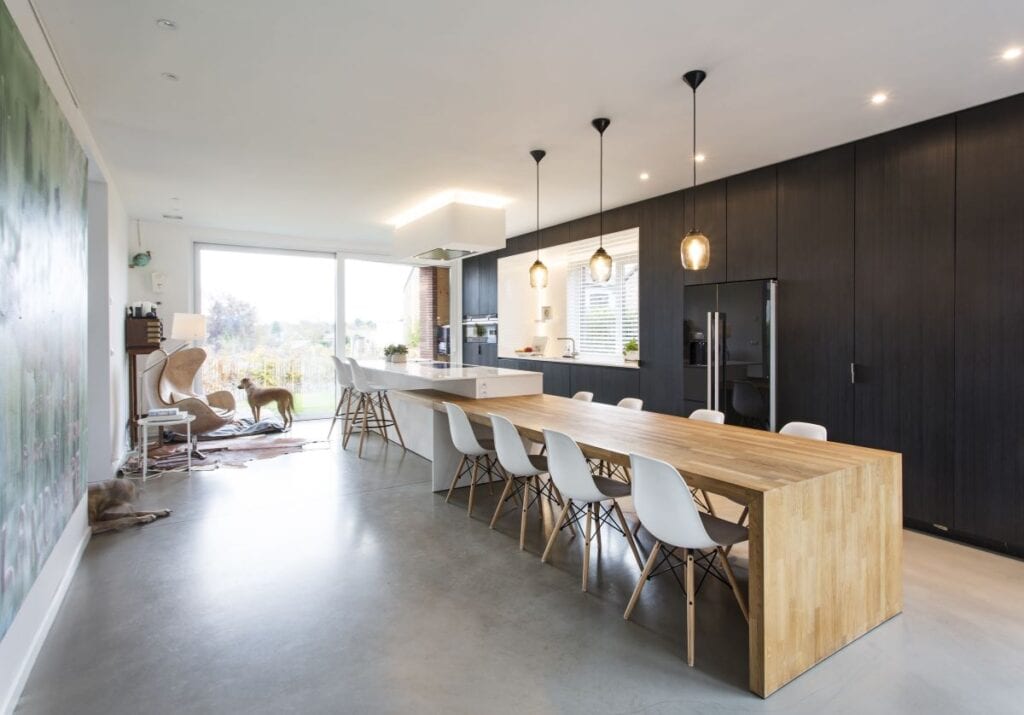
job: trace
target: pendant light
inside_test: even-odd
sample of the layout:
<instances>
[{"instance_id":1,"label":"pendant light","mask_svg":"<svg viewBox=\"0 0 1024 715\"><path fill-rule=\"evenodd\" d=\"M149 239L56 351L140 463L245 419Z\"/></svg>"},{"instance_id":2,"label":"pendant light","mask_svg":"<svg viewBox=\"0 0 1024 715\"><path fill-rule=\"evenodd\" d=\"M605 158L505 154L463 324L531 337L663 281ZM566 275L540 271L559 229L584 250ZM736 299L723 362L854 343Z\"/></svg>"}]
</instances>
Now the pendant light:
<instances>
[{"instance_id":1,"label":"pendant light","mask_svg":"<svg viewBox=\"0 0 1024 715\"><path fill-rule=\"evenodd\" d=\"M541 160L546 156L546 152L541 149L535 149L530 151L530 153L536 163L536 223L537 257L535 261L532 265L529 272L530 278L530 286L533 288L545 288L548 284L548 270L544 263L540 260L540 221L539 217L540 199L540 181L539 168Z\"/></svg>"},{"instance_id":2,"label":"pendant light","mask_svg":"<svg viewBox=\"0 0 1024 715\"><path fill-rule=\"evenodd\" d=\"M592 281L600 283L606 282L611 278L612 266L612 258L603 247L603 134L611 122L608 118L595 118L591 123L599 133L600 138L599 221L599 247L590 260L589 265Z\"/></svg>"},{"instance_id":3,"label":"pendant light","mask_svg":"<svg viewBox=\"0 0 1024 715\"><path fill-rule=\"evenodd\" d=\"M693 175L693 193L692 202L693 208L691 229L682 240L680 246L680 255L683 268L687 270L702 270L708 268L710 257L710 246L709 239L696 228L696 171L697 167L696 150L696 90L706 77L706 72L699 70L692 70L683 75L684 82L693 90L693 151L691 159Z\"/></svg>"}]
</instances>

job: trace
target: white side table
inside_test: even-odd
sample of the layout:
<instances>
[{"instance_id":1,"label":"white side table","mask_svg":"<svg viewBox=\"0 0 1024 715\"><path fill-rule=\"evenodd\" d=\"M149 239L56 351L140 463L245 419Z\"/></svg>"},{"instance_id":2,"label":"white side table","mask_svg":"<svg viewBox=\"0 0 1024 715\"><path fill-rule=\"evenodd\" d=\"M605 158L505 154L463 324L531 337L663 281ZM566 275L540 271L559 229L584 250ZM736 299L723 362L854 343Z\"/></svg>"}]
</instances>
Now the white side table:
<instances>
[{"instance_id":1,"label":"white side table","mask_svg":"<svg viewBox=\"0 0 1024 715\"><path fill-rule=\"evenodd\" d=\"M193 415L187 413L173 420L146 417L138 419L137 423L142 429L141 439L142 447L142 482L146 482L148 478L148 432L150 426L159 427L182 424L186 424L187 454L187 474L191 476L192 460L191 423L197 418Z\"/></svg>"}]
</instances>

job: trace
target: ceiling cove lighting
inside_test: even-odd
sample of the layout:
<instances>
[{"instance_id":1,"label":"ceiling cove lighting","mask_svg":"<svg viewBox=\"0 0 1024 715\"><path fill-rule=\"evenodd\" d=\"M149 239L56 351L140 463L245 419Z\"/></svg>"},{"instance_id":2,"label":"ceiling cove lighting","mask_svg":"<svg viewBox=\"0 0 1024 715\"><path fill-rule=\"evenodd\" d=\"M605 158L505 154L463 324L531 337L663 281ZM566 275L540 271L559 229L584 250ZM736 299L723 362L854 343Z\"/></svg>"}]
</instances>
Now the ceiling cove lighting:
<instances>
[{"instance_id":1,"label":"ceiling cove lighting","mask_svg":"<svg viewBox=\"0 0 1024 715\"><path fill-rule=\"evenodd\" d=\"M541 149L534 149L529 152L536 164L536 227L537 257L535 261L532 265L529 272L530 280L530 286L533 288L543 288L548 286L548 269L540 259L540 222L539 218L540 210L540 176L539 169L541 160L546 156L546 152Z\"/></svg>"},{"instance_id":2,"label":"ceiling cove lighting","mask_svg":"<svg viewBox=\"0 0 1024 715\"><path fill-rule=\"evenodd\" d=\"M1006 49L1001 55L1002 59L1007 60L1014 60L1020 58L1024 54L1024 50L1020 47L1015 46Z\"/></svg>"},{"instance_id":3,"label":"ceiling cove lighting","mask_svg":"<svg viewBox=\"0 0 1024 715\"><path fill-rule=\"evenodd\" d=\"M454 203L487 208L503 208L510 203L509 199L495 195L458 189L450 189L434 195L417 205L387 220L387 223L395 228L399 228L446 206Z\"/></svg>"},{"instance_id":4,"label":"ceiling cove lighting","mask_svg":"<svg viewBox=\"0 0 1024 715\"><path fill-rule=\"evenodd\" d=\"M592 122L592 126L598 131L600 138L599 189L599 247L590 260L589 267L592 280L598 283L604 283L610 279L612 270L612 258L603 247L603 136L604 132L610 124L610 118L595 118Z\"/></svg>"},{"instance_id":5,"label":"ceiling cove lighting","mask_svg":"<svg viewBox=\"0 0 1024 715\"><path fill-rule=\"evenodd\" d=\"M872 104L877 105L881 105L885 103L888 99L888 95L883 92L877 92L871 96L870 100Z\"/></svg>"},{"instance_id":6,"label":"ceiling cove lighting","mask_svg":"<svg viewBox=\"0 0 1024 715\"><path fill-rule=\"evenodd\" d=\"M699 70L692 70L683 75L683 80L692 89L693 103L692 145L693 151L692 172L693 199L691 203L693 207L691 229L683 238L680 245L680 259L685 270L702 270L708 268L710 257L710 243L708 238L696 228L696 197L695 193L696 181L696 166L700 160L696 150L696 121L697 117L696 102L696 95L697 89L707 76L705 71Z\"/></svg>"}]
</instances>

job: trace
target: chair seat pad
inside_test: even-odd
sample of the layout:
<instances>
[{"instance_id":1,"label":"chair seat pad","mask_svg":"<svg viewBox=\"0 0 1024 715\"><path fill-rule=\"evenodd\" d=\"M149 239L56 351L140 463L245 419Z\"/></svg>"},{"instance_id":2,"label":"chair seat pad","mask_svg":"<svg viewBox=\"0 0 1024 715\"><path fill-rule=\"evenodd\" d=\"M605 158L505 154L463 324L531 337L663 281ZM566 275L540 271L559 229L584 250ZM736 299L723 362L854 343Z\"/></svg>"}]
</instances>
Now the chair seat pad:
<instances>
[{"instance_id":1,"label":"chair seat pad","mask_svg":"<svg viewBox=\"0 0 1024 715\"><path fill-rule=\"evenodd\" d=\"M610 498L617 498L629 496L631 493L631 488L630 484L620 481L600 476L594 476L593 478L596 486L601 493Z\"/></svg>"},{"instance_id":2,"label":"chair seat pad","mask_svg":"<svg viewBox=\"0 0 1024 715\"><path fill-rule=\"evenodd\" d=\"M748 529L738 524L701 512L700 516L704 527L711 539L722 546L728 546L748 540Z\"/></svg>"}]
</instances>

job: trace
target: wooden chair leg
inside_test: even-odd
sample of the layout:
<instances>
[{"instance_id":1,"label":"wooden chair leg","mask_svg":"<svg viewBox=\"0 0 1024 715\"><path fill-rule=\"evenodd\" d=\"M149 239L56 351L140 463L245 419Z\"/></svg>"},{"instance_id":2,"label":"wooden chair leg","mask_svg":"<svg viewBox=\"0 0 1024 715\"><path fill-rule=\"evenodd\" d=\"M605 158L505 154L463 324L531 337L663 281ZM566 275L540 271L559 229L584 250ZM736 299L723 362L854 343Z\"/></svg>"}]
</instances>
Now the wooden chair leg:
<instances>
[{"instance_id":1,"label":"wooden chair leg","mask_svg":"<svg viewBox=\"0 0 1024 715\"><path fill-rule=\"evenodd\" d=\"M688 665L692 667L694 663L695 627L694 560L692 550L688 549L684 549L686 564L685 579L687 603L687 659Z\"/></svg>"},{"instance_id":2,"label":"wooden chair leg","mask_svg":"<svg viewBox=\"0 0 1024 715\"><path fill-rule=\"evenodd\" d=\"M489 525L489 529L494 529L497 520L513 486L513 476L507 476L505 486L500 497Z\"/></svg>"},{"instance_id":3,"label":"wooden chair leg","mask_svg":"<svg viewBox=\"0 0 1024 715\"><path fill-rule=\"evenodd\" d=\"M530 482L530 478L525 478L523 482L523 496L521 512L520 537L519 540L519 551L525 550L525 540L528 506L530 501L529 496Z\"/></svg>"},{"instance_id":4,"label":"wooden chair leg","mask_svg":"<svg viewBox=\"0 0 1024 715\"><path fill-rule=\"evenodd\" d=\"M345 399L345 391L343 391L337 406L330 425L327 440L329 441L333 432L333 429L343 410ZM344 434L344 424L343 422L342 431Z\"/></svg>"},{"instance_id":5,"label":"wooden chair leg","mask_svg":"<svg viewBox=\"0 0 1024 715\"><path fill-rule=\"evenodd\" d=\"M571 500L566 500L560 513L553 526L552 531L541 558L542 563L545 563L554 545L556 539L571 507Z\"/></svg>"},{"instance_id":6,"label":"wooden chair leg","mask_svg":"<svg viewBox=\"0 0 1024 715\"><path fill-rule=\"evenodd\" d=\"M624 619L629 620L638 602L642 590L653 569L661 547L661 541L655 541L629 602L624 613Z\"/></svg>"},{"instance_id":7,"label":"wooden chair leg","mask_svg":"<svg viewBox=\"0 0 1024 715\"><path fill-rule=\"evenodd\" d=\"M467 459L466 455L462 455L461 459L453 477L445 499L445 503L449 503L450 499L463 470L463 468Z\"/></svg>"},{"instance_id":8,"label":"wooden chair leg","mask_svg":"<svg viewBox=\"0 0 1024 715\"><path fill-rule=\"evenodd\" d=\"M470 486L469 501L467 509L467 516L472 516L472 512L475 499L475 492L478 476L479 458L473 458Z\"/></svg>"},{"instance_id":9,"label":"wooden chair leg","mask_svg":"<svg viewBox=\"0 0 1024 715\"><path fill-rule=\"evenodd\" d=\"M585 526L585 533L584 554L582 570L582 583L581 588L585 593L588 589L589 568L590 560L590 548L592 536L591 530L592 526L593 511L595 505L592 503L587 505L587 510Z\"/></svg>"},{"instance_id":10,"label":"wooden chair leg","mask_svg":"<svg viewBox=\"0 0 1024 715\"><path fill-rule=\"evenodd\" d=\"M383 401L391 420L393 426L396 432L400 444L403 448L403 450L407 450L406 446L391 404L389 397L386 393L382 393Z\"/></svg>"},{"instance_id":11,"label":"wooden chair leg","mask_svg":"<svg viewBox=\"0 0 1024 715\"><path fill-rule=\"evenodd\" d=\"M352 403L353 391L349 389L347 398L346 411L347 421L343 422L343 439L342 443L343 449L347 449L347 445L351 436L355 423L358 418L358 414L352 410Z\"/></svg>"},{"instance_id":12,"label":"wooden chair leg","mask_svg":"<svg viewBox=\"0 0 1024 715\"><path fill-rule=\"evenodd\" d=\"M365 441L369 428L370 423L369 418L369 412L373 410L372 397L361 394L359 404L356 410L361 410L363 418L362 429L360 435L360 440L357 455L361 459Z\"/></svg>"},{"instance_id":13,"label":"wooden chair leg","mask_svg":"<svg viewBox=\"0 0 1024 715\"><path fill-rule=\"evenodd\" d=\"M625 537L636 560L638 567L643 568L643 562L641 558L631 531L618 503L613 500L613 508L620 522Z\"/></svg>"},{"instance_id":14,"label":"wooden chair leg","mask_svg":"<svg viewBox=\"0 0 1024 715\"><path fill-rule=\"evenodd\" d=\"M749 622L749 615L745 597L743 596L725 551L722 547L718 547L717 552L722 561L729 582L741 611L746 621Z\"/></svg>"}]
</instances>

